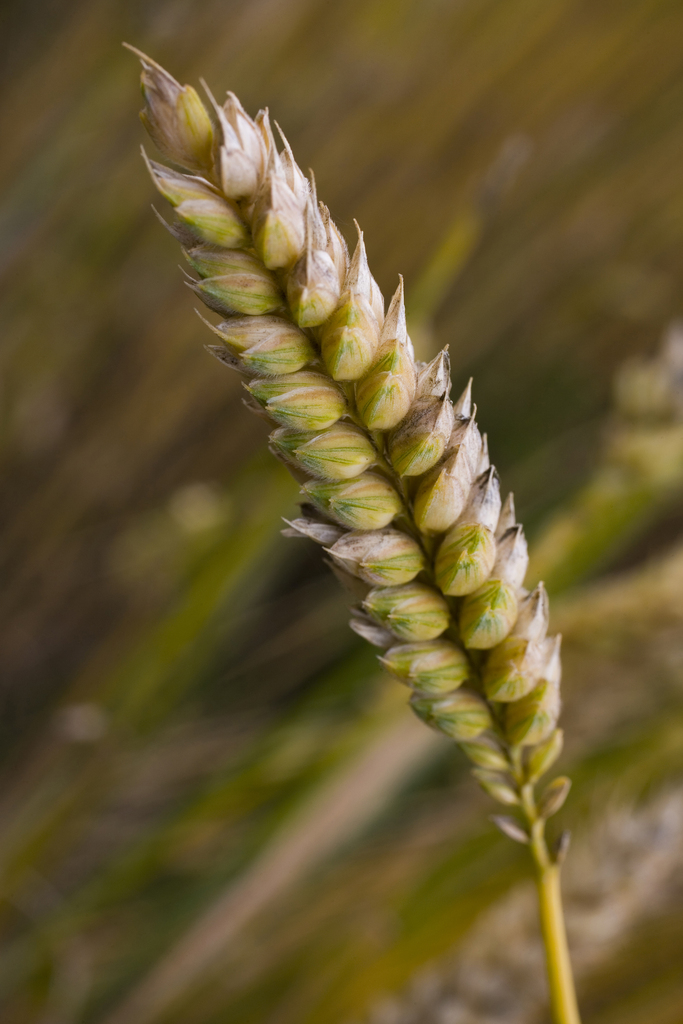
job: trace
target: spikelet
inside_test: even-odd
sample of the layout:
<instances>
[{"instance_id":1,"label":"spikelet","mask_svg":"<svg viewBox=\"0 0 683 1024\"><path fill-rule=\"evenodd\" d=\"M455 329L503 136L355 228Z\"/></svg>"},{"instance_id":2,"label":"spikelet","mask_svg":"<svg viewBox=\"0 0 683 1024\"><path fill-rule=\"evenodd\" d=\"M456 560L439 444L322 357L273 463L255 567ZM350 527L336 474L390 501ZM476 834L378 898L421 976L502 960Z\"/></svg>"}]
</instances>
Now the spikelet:
<instances>
[{"instance_id":1,"label":"spikelet","mask_svg":"<svg viewBox=\"0 0 683 1024\"><path fill-rule=\"evenodd\" d=\"M438 592L429 587L419 583L412 583L402 586L376 588L371 591L363 603L363 608L375 619L387 628L400 639L411 641L432 640L441 635L449 626L450 616L447 604Z\"/></svg>"},{"instance_id":2,"label":"spikelet","mask_svg":"<svg viewBox=\"0 0 683 1024\"><path fill-rule=\"evenodd\" d=\"M505 716L505 731L509 740L513 745L527 747L545 742L556 727L561 707L560 692L560 662L559 657L560 637L556 637L551 643L542 677L538 684L528 695L507 705Z\"/></svg>"},{"instance_id":3,"label":"spikelet","mask_svg":"<svg viewBox=\"0 0 683 1024\"><path fill-rule=\"evenodd\" d=\"M503 581L493 579L463 599L459 619L460 634L465 647L474 650L490 650L505 639L514 624L517 615L518 605L515 590Z\"/></svg>"},{"instance_id":4,"label":"spikelet","mask_svg":"<svg viewBox=\"0 0 683 1024\"><path fill-rule=\"evenodd\" d=\"M190 86L181 87L179 83L157 63L140 51L127 44L123 44L140 58L142 65L141 86L145 107L140 113L141 120L158 149L174 162L190 170L205 172L212 171L213 128L209 117L195 89Z\"/></svg>"},{"instance_id":5,"label":"spikelet","mask_svg":"<svg viewBox=\"0 0 683 1024\"><path fill-rule=\"evenodd\" d=\"M431 641L393 646L380 660L384 667L398 678L423 694L432 696L443 695L457 689L464 683L473 678L472 667L464 651L450 640L437 639Z\"/></svg>"},{"instance_id":6,"label":"spikelet","mask_svg":"<svg viewBox=\"0 0 683 1024\"><path fill-rule=\"evenodd\" d=\"M401 498L386 478L375 473L367 472L351 480L328 482L324 480L314 480L304 485L302 491L316 507L336 521L352 530L377 530L386 527L403 509Z\"/></svg>"},{"instance_id":7,"label":"spikelet","mask_svg":"<svg viewBox=\"0 0 683 1024\"><path fill-rule=\"evenodd\" d=\"M269 157L263 180L255 204L252 221L252 234L254 246L265 267L271 270L291 267L303 252L305 241L305 216L299 199L288 183L275 146L271 143Z\"/></svg>"},{"instance_id":8,"label":"spikelet","mask_svg":"<svg viewBox=\"0 0 683 1024\"><path fill-rule=\"evenodd\" d=\"M436 581L443 593L452 596L463 596L476 590L488 579L496 560L497 548L494 533L500 510L500 487L497 475L491 467L476 480L470 491L468 503L459 520L444 538L438 550L435 562Z\"/></svg>"},{"instance_id":9,"label":"spikelet","mask_svg":"<svg viewBox=\"0 0 683 1024\"><path fill-rule=\"evenodd\" d=\"M439 534L449 529L461 515L466 505L481 453L482 441L474 416L469 413L466 417L458 415L458 407L470 409L469 395L472 385L468 385L466 391L454 408L455 424L441 461L422 478L416 493L414 508L415 521L421 531L427 534Z\"/></svg>"},{"instance_id":10,"label":"spikelet","mask_svg":"<svg viewBox=\"0 0 683 1024\"><path fill-rule=\"evenodd\" d=\"M370 303L371 289L371 279L362 234L359 230L358 242L345 279L343 290L338 304L321 330L321 351L326 367L335 380L354 381L363 376L373 360L377 347L380 325ZM332 265L332 258L326 253L328 259Z\"/></svg>"},{"instance_id":11,"label":"spikelet","mask_svg":"<svg viewBox=\"0 0 683 1024\"><path fill-rule=\"evenodd\" d=\"M170 170L162 165L148 159L143 149L142 154L153 182L162 196L174 207L176 217L197 240L226 249L240 248L249 243L249 232L236 204L224 196L208 182L198 177L192 178Z\"/></svg>"},{"instance_id":12,"label":"spikelet","mask_svg":"<svg viewBox=\"0 0 683 1024\"><path fill-rule=\"evenodd\" d=\"M417 542L403 532L392 528L386 528L369 532L351 532L344 535L328 550L333 559L345 569L371 585L398 585L410 582L426 567L426 560L423 552Z\"/></svg>"},{"instance_id":13,"label":"spikelet","mask_svg":"<svg viewBox=\"0 0 683 1024\"><path fill-rule=\"evenodd\" d=\"M509 636L491 650L483 669L483 682L486 695L490 700L504 702L516 701L531 691L542 676L545 660L543 645L531 642L520 637Z\"/></svg>"},{"instance_id":14,"label":"spikelet","mask_svg":"<svg viewBox=\"0 0 683 1024\"><path fill-rule=\"evenodd\" d=\"M373 464L377 454L366 434L355 425L344 420L336 423L326 430L319 432L305 432L282 428L275 431L270 437L271 446L281 456L316 477L333 480L351 479L358 476Z\"/></svg>"},{"instance_id":15,"label":"spikelet","mask_svg":"<svg viewBox=\"0 0 683 1024\"><path fill-rule=\"evenodd\" d=\"M397 426L407 414L415 396L416 384L416 370L410 349L406 326L403 284L402 278L393 298L382 327L377 355L371 367L356 389L356 402L360 418L370 430L387 430Z\"/></svg>"},{"instance_id":16,"label":"spikelet","mask_svg":"<svg viewBox=\"0 0 683 1024\"><path fill-rule=\"evenodd\" d=\"M411 699L411 705L416 714L429 725L456 740L464 742L474 740L493 725L491 714L486 703L479 695L469 690L459 689L447 697L441 698L433 698L416 695Z\"/></svg>"},{"instance_id":17,"label":"spikelet","mask_svg":"<svg viewBox=\"0 0 683 1024\"><path fill-rule=\"evenodd\" d=\"M309 338L291 322L276 316L263 315L255 317L247 316L236 316L214 325L203 319L209 328L220 337L230 351L239 356L245 368L255 373L274 376L293 373L311 363L316 357L316 351Z\"/></svg>"},{"instance_id":18,"label":"spikelet","mask_svg":"<svg viewBox=\"0 0 683 1024\"><path fill-rule=\"evenodd\" d=\"M314 200L309 198L307 202L306 217L306 246L305 251L290 273L287 282L287 298L289 306L298 325L303 328L312 328L325 323L336 308L340 293L338 274L332 258L326 250L327 239L320 215Z\"/></svg>"},{"instance_id":19,"label":"spikelet","mask_svg":"<svg viewBox=\"0 0 683 1024\"><path fill-rule=\"evenodd\" d=\"M536 801L532 788L561 752L559 638L548 638L548 597L541 583L531 593L523 588L528 559L523 529L517 524L512 494L501 504L500 486L477 422L470 381L453 405L448 351L442 351L429 364L416 364L407 329L402 278L384 317L384 301L369 268L361 230L350 261L344 238L298 166L285 136L279 151L265 110L252 119L231 92L222 108L213 101L216 131L194 90L180 85L144 54L138 54L143 64L144 122L161 151L190 173L185 174L145 159L156 188L172 206L180 223L172 228L198 278L188 284L209 308L221 314L221 323L209 325L222 341L211 351L246 376L247 403L276 424L269 445L302 485L304 510L283 532L322 544L353 605L351 629L382 650L381 665L413 690L411 709L429 725L460 744L482 789L523 816L494 819L505 834L532 846L537 864L553 863L540 827L565 799L569 783L561 776Z\"/></svg>"},{"instance_id":20,"label":"spikelet","mask_svg":"<svg viewBox=\"0 0 683 1024\"><path fill-rule=\"evenodd\" d=\"M434 466L442 456L453 431L455 416L450 398L450 366L447 352L444 350L437 355L434 360L423 369L418 378L416 389L416 398L404 420L390 433L388 441L388 453L394 469L402 476L419 476Z\"/></svg>"},{"instance_id":21,"label":"spikelet","mask_svg":"<svg viewBox=\"0 0 683 1024\"><path fill-rule=\"evenodd\" d=\"M221 131L221 136L217 161L221 186L225 195L236 200L252 199L257 192L262 179L265 167L266 152L263 137L256 123L249 117L234 93L228 92L226 100L222 108L215 104L215 108Z\"/></svg>"},{"instance_id":22,"label":"spikelet","mask_svg":"<svg viewBox=\"0 0 683 1024\"><path fill-rule=\"evenodd\" d=\"M275 276L262 265L255 256L243 251L224 250L221 256L221 273L204 277L196 282L188 282L189 285L208 307L221 314L244 314L255 317L281 310L284 303L284 297ZM208 262L203 266L208 270Z\"/></svg>"}]
</instances>

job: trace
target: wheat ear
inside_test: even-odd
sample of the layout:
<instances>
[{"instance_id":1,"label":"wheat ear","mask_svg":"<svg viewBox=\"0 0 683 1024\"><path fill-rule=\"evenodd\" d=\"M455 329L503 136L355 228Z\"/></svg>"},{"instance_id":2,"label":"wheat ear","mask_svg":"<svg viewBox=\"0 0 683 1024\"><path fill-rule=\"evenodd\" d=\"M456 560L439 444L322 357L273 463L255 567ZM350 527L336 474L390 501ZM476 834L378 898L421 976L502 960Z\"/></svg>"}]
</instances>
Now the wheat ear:
<instances>
[{"instance_id":1,"label":"wheat ear","mask_svg":"<svg viewBox=\"0 0 683 1024\"><path fill-rule=\"evenodd\" d=\"M352 258L326 207L317 201L314 181L302 173L283 134L279 152L266 110L251 119L231 92L221 107L209 93L211 117L193 87L183 87L147 56L133 49L142 62L143 122L157 146L181 171L144 159L154 184L176 212L172 230L197 278L186 283L222 320L209 328L221 339L209 351L245 376L246 404L275 423L270 446L303 486L302 514L283 532L313 539L325 548L333 569L354 595L351 628L382 650L381 665L412 689L411 707L424 722L456 741L472 764L474 777L489 795L514 812L491 819L509 838L529 846L537 872L553 1014L557 1024L579 1024L562 912L558 874L569 836L564 832L551 852L545 838L546 820L562 807L571 783L557 777L537 796L534 788L561 752L559 637L548 637L548 599L542 583L529 593L523 586L529 556L522 528L516 521L512 494L501 503L500 483L475 420L470 383L452 404L449 359L446 349L428 364L417 363L407 334L402 280L385 312L383 298L369 268L361 231Z\"/></svg>"}]
</instances>

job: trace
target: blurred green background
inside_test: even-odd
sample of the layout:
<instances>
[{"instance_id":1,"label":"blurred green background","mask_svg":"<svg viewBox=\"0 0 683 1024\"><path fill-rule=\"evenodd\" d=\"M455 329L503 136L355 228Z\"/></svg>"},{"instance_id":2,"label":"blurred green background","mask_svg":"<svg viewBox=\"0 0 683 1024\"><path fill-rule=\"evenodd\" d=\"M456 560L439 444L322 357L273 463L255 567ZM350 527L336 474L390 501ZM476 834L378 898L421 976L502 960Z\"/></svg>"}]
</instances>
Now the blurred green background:
<instances>
[{"instance_id":1,"label":"blurred green background","mask_svg":"<svg viewBox=\"0 0 683 1024\"><path fill-rule=\"evenodd\" d=\"M401 686L381 676L372 651L348 630L345 601L312 545L280 538L280 517L295 511L296 486L265 451L267 428L242 407L240 383L202 350L208 338L177 268L179 254L150 211L154 193L140 160L138 66L119 44L125 39L159 59L178 79L235 91L252 114L267 104L349 240L359 219L374 273L386 295L405 274L412 333L422 357L449 343L456 389L473 374L480 421L533 544L530 579L545 578L553 594L554 626L565 634L565 769L576 784L561 821L575 833L566 878L569 924L586 1024L682 1024L683 1015L683 431L679 410L626 416L614 408L613 380L624 360L653 356L668 322L683 312L683 6L669 0L223 0L5 1L0 13L1 324L2 585L0 627L0 1016L5 1024L528 1024L545 1021L542 971L525 851L496 834L486 817L496 808L476 790L456 752L409 717Z\"/></svg>"}]
</instances>

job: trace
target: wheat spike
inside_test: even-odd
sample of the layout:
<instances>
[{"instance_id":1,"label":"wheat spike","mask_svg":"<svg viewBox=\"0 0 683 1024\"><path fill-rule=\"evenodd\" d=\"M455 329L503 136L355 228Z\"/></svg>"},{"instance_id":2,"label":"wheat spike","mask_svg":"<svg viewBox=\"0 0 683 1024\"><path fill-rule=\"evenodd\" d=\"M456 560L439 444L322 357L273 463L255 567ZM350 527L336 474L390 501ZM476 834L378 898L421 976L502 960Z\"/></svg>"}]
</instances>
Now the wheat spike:
<instances>
[{"instance_id":1,"label":"wheat spike","mask_svg":"<svg viewBox=\"0 0 683 1024\"><path fill-rule=\"evenodd\" d=\"M231 92L222 108L213 99L214 123L192 89L183 88L153 61L136 51L143 64L144 124L165 155L191 173L172 170L145 159L155 185L175 210L175 232L197 277L189 286L223 321L212 328L224 345L209 349L246 376L247 402L275 423L270 445L301 483L305 508L284 533L308 537L326 546L338 574L353 581L352 629L382 648L381 663L412 690L411 708L429 725L459 743L482 789L518 815L493 819L508 837L530 845L540 874L557 873L559 858L549 850L544 837L545 820L561 808L570 786L567 778L554 779L537 800L533 788L561 752L559 638L547 638L547 597L541 583L532 593L523 588L528 559L522 527L516 523L512 495L502 504L497 473L490 463L486 439L477 428L469 383L455 405L451 399L450 361L445 349L428 364L416 363L407 330L402 278L385 314L384 301L369 268L361 229L350 260L342 236L295 161L287 141L279 153L266 111L251 119ZM564 1023L578 1022L570 1007Z\"/></svg>"}]
</instances>

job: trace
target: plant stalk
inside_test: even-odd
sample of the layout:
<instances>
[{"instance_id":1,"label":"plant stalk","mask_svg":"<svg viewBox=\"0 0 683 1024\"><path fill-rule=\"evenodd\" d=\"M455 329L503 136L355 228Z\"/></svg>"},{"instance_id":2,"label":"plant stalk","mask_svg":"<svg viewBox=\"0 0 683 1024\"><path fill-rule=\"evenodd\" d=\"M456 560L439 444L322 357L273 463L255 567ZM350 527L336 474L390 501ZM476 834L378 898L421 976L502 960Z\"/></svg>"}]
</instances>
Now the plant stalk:
<instances>
[{"instance_id":1,"label":"plant stalk","mask_svg":"<svg viewBox=\"0 0 683 1024\"><path fill-rule=\"evenodd\" d=\"M551 860L542 832L538 830L532 838L532 852L536 863L541 926L545 950L552 1016L554 1024L581 1024L568 948L560 885L560 866Z\"/></svg>"}]
</instances>

